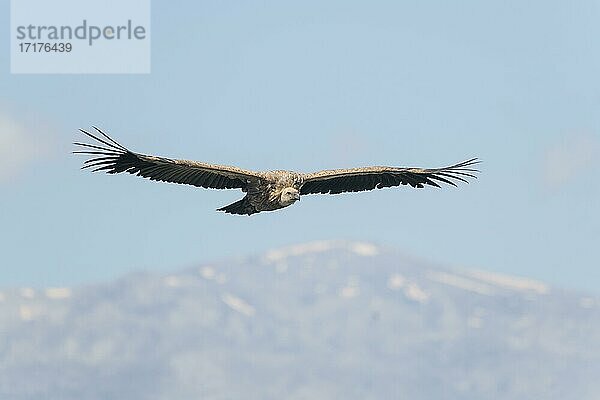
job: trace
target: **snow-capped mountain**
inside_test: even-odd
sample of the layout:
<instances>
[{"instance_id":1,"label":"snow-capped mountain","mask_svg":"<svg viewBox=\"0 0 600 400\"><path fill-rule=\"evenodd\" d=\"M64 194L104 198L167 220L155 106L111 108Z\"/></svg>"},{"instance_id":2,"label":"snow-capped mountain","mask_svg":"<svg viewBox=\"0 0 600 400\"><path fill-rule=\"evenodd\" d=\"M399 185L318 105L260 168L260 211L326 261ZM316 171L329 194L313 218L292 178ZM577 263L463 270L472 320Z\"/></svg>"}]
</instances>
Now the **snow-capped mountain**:
<instances>
[{"instance_id":1,"label":"snow-capped mountain","mask_svg":"<svg viewBox=\"0 0 600 400\"><path fill-rule=\"evenodd\" d=\"M328 241L310 243L269 251L263 255L208 264L168 275L134 274L112 283L85 287L36 289L26 288L0 290L0 399L361 399L600 399L600 298L564 291L536 281L477 270L456 270L430 265L369 243Z\"/></svg>"}]
</instances>

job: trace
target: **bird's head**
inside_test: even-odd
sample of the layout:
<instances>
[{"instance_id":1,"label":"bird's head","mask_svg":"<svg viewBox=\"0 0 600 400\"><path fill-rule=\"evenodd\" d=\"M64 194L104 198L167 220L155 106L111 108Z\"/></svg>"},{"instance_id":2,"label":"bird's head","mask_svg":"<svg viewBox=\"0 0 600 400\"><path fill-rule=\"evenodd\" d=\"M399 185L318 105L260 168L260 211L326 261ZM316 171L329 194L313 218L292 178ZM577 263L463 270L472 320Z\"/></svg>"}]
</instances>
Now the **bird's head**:
<instances>
[{"instance_id":1,"label":"bird's head","mask_svg":"<svg viewBox=\"0 0 600 400\"><path fill-rule=\"evenodd\" d=\"M281 205L286 206L293 204L296 201L300 199L300 195L299 191L295 188L291 187L286 187L288 188L283 189L280 196L280 201L279 201Z\"/></svg>"}]
</instances>

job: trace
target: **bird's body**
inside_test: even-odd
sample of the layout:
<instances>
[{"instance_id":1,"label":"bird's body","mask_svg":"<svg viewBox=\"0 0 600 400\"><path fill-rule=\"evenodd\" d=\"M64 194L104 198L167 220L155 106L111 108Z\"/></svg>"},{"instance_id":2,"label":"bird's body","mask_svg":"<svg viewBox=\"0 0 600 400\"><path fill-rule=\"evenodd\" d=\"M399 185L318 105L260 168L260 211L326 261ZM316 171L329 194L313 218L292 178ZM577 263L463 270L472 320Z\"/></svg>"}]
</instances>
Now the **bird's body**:
<instances>
[{"instance_id":1,"label":"bird's body","mask_svg":"<svg viewBox=\"0 0 600 400\"><path fill-rule=\"evenodd\" d=\"M96 144L74 143L85 150L74 152L94 156L83 163L85 168L92 167L94 171L105 171L110 174L126 172L159 181L186 184L207 188L222 189L240 189L247 194L244 198L217 210L233 214L249 215L265 211L277 210L293 204L306 194L355 192L402 185L410 185L419 189L426 185L438 187L440 182L456 186L454 180L466 182L468 177L475 178L473 174L478 171L469 167L479 162L476 158L447 167L433 169L390 167L381 166L321 171L307 174L281 170L257 172L229 166L145 155L132 152L115 141L97 128L93 128L103 137L96 136L84 130L80 131L95 140Z\"/></svg>"},{"instance_id":2,"label":"bird's body","mask_svg":"<svg viewBox=\"0 0 600 400\"><path fill-rule=\"evenodd\" d=\"M293 204L297 200L299 200L299 190L303 181L302 175L291 171L276 170L272 171L257 172L257 179L249 179L246 187L241 190L247 193L245 197L237 202L221 208L217 211L223 211L234 214L244 214L249 215L263 211L272 211L286 207ZM282 196L285 190L290 196Z\"/></svg>"}]
</instances>

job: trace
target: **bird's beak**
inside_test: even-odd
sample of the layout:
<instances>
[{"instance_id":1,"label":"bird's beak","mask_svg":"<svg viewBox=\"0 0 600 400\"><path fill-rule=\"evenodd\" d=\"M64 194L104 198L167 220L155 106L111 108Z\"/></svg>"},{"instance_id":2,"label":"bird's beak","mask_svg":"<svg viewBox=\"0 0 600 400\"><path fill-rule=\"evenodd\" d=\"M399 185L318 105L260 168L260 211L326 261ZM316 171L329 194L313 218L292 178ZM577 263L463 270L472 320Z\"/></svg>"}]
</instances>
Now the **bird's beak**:
<instances>
[{"instance_id":1,"label":"bird's beak","mask_svg":"<svg viewBox=\"0 0 600 400\"><path fill-rule=\"evenodd\" d=\"M297 193L295 197L296 199L296 200L300 201L301 198L299 193L298 194Z\"/></svg>"}]
</instances>

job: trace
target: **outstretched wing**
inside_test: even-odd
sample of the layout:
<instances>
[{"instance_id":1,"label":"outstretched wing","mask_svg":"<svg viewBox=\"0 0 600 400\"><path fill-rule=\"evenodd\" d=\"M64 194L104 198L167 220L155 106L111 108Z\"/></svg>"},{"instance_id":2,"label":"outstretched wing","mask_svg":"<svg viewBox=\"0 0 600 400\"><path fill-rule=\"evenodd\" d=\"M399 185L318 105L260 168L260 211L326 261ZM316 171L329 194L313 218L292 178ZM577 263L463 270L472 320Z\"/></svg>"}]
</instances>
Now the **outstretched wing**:
<instances>
[{"instance_id":1,"label":"outstretched wing","mask_svg":"<svg viewBox=\"0 0 600 400\"><path fill-rule=\"evenodd\" d=\"M76 142L75 145L83 149L72 153L84 154L92 157L84 162L83 169L91 167L93 172L104 171L110 174L125 172L158 181L192 185L200 187L220 189L243 188L251 181L258 179L258 175L254 172L230 166L217 165L192 161L171 159L134 153L112 139L98 128L94 127L98 135L79 129L83 133L94 140L94 144Z\"/></svg>"},{"instance_id":2,"label":"outstretched wing","mask_svg":"<svg viewBox=\"0 0 600 400\"><path fill-rule=\"evenodd\" d=\"M475 173L480 172L471 167L479 162L478 158L474 158L448 167L433 169L386 167L382 166L347 169L327 170L304 175L304 182L300 190L301 194L312 194L321 193L338 194L344 192L355 192L402 185L410 185L416 188L421 188L425 185L440 187L439 182L456 186L456 182L460 181L468 183L467 178L476 178Z\"/></svg>"}]
</instances>

